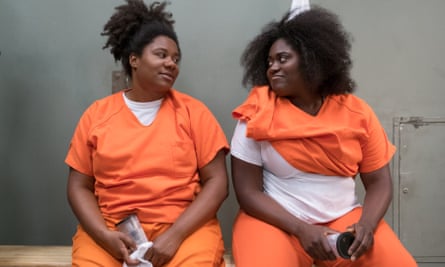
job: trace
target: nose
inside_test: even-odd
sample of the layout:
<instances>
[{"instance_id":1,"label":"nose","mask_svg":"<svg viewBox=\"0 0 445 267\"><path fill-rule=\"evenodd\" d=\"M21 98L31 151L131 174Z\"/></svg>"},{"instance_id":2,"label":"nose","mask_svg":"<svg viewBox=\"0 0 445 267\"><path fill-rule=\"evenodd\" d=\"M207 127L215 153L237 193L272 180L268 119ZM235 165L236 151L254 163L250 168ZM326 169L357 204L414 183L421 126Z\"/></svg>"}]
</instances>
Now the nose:
<instances>
[{"instance_id":1,"label":"nose","mask_svg":"<svg viewBox=\"0 0 445 267\"><path fill-rule=\"evenodd\" d=\"M166 57L165 60L164 64L167 68L172 69L173 69L177 68L177 64L173 58L171 57Z\"/></svg>"},{"instance_id":2,"label":"nose","mask_svg":"<svg viewBox=\"0 0 445 267\"><path fill-rule=\"evenodd\" d=\"M272 74L273 74L280 70L280 66L278 62L274 60L275 61L270 61L269 64L267 71Z\"/></svg>"}]
</instances>

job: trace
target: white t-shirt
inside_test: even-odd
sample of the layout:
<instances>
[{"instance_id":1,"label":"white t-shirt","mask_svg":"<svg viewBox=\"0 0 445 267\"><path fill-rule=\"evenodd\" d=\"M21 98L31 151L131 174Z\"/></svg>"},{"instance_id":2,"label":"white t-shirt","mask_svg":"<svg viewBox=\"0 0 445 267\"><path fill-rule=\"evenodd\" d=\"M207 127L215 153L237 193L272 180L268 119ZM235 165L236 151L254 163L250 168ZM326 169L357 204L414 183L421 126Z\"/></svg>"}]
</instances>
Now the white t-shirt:
<instances>
[{"instance_id":1,"label":"white t-shirt","mask_svg":"<svg viewBox=\"0 0 445 267\"><path fill-rule=\"evenodd\" d=\"M151 124L154 120L160 108L163 99L147 102L139 102L133 101L126 97L125 93L123 93L122 92L125 103L137 118L141 124L147 126Z\"/></svg>"},{"instance_id":2,"label":"white t-shirt","mask_svg":"<svg viewBox=\"0 0 445 267\"><path fill-rule=\"evenodd\" d=\"M246 137L246 123L239 121L234 132L231 143L231 153L234 157L252 164L263 167L263 180L264 192L276 201L288 211L296 217L310 224L325 223L334 220L360 205L357 201L355 190L355 181L352 177L330 176L303 172L290 165L273 147L268 141L259 141Z\"/></svg>"}]
</instances>

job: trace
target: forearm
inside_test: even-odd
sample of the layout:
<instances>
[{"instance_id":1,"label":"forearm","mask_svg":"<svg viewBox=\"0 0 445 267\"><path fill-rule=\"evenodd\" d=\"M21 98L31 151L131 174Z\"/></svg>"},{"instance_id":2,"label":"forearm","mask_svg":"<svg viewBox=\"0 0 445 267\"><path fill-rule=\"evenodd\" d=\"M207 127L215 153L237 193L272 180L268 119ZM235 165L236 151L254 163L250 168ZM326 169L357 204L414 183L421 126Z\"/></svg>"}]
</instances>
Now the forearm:
<instances>
[{"instance_id":1,"label":"forearm","mask_svg":"<svg viewBox=\"0 0 445 267\"><path fill-rule=\"evenodd\" d=\"M183 240L201 226L203 225L216 216L216 214L222 203L226 198L228 194L227 182L222 179L211 179L205 183L197 196L193 201L178 218L169 230L173 232Z\"/></svg>"},{"instance_id":2,"label":"forearm","mask_svg":"<svg viewBox=\"0 0 445 267\"><path fill-rule=\"evenodd\" d=\"M258 219L275 226L290 234L294 235L298 237L303 230L304 232L304 227L308 224L297 218L285 209L273 199L269 196L263 192L259 191L257 192L253 192L245 193L238 197L241 209L248 214Z\"/></svg>"},{"instance_id":3,"label":"forearm","mask_svg":"<svg viewBox=\"0 0 445 267\"><path fill-rule=\"evenodd\" d=\"M69 203L75 215L83 229L97 242L100 243L101 237L104 231L108 230L99 208L97 202L97 200L93 192L94 186L81 181L84 177L79 178L77 172L72 170L68 182L67 194Z\"/></svg>"},{"instance_id":4,"label":"forearm","mask_svg":"<svg viewBox=\"0 0 445 267\"><path fill-rule=\"evenodd\" d=\"M269 196L263 192L263 167L251 164L236 157L232 156L231 158L232 166L232 178L238 202L241 208L248 214L277 227L288 233L298 236L307 224L295 217Z\"/></svg>"},{"instance_id":5,"label":"forearm","mask_svg":"<svg viewBox=\"0 0 445 267\"><path fill-rule=\"evenodd\" d=\"M371 226L374 230L387 211L392 199L392 195L393 187L391 177L389 173L389 168L390 167L386 166L370 174L363 174L361 175L366 191L363 206L363 211L360 220L361 223L365 223Z\"/></svg>"},{"instance_id":6,"label":"forearm","mask_svg":"<svg viewBox=\"0 0 445 267\"><path fill-rule=\"evenodd\" d=\"M179 237L183 240L197 229L216 216L216 214L222 203L228 197L228 184L227 171L225 161L225 152L221 149L212 161L199 170L202 187L200 191L196 197L175 222L169 230L170 233L174 233L175 236Z\"/></svg>"},{"instance_id":7,"label":"forearm","mask_svg":"<svg viewBox=\"0 0 445 267\"><path fill-rule=\"evenodd\" d=\"M78 190L75 196L70 196L70 203L74 213L79 221L79 222L86 232L93 236L97 233L103 230L106 230L107 228L104 221L97 204L94 194L85 190Z\"/></svg>"},{"instance_id":8,"label":"forearm","mask_svg":"<svg viewBox=\"0 0 445 267\"><path fill-rule=\"evenodd\" d=\"M384 216L388 208L392 198L392 194L388 192L371 192L367 190L366 195L364 200L363 209L362 215L360 219L360 222L368 224L375 230L375 229L379 222Z\"/></svg>"}]
</instances>

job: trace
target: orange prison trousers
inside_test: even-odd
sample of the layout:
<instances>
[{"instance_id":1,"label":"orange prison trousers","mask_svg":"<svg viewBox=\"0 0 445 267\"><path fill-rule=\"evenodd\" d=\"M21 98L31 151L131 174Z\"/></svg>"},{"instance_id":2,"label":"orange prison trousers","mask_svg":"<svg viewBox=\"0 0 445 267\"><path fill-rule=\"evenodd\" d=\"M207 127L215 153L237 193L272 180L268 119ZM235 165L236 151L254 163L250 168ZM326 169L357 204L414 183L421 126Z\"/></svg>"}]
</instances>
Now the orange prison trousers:
<instances>
[{"instance_id":1,"label":"orange prison trousers","mask_svg":"<svg viewBox=\"0 0 445 267\"><path fill-rule=\"evenodd\" d=\"M213 219L186 238L179 248L170 262L162 267L225 267L224 257L224 245L220 227L217 220ZM96 267L100 266L113 267L122 267L123 262L117 260L108 253L101 247L78 225L77 231L73 238L72 257L72 266L87 267ZM153 240L169 228L171 224L157 223L141 223L149 240Z\"/></svg>"},{"instance_id":2,"label":"orange prison trousers","mask_svg":"<svg viewBox=\"0 0 445 267\"><path fill-rule=\"evenodd\" d=\"M234 224L232 249L236 267L269 267L273 266L286 267L311 267L313 263L320 267L394 267L398 266L409 267L413 267L417 266L416 262L407 250L406 250L388 224L382 220L375 231L374 238L374 244L367 252L354 262L342 258L338 258L334 261L323 261L315 260L307 254L296 237L289 234L271 225L252 217L240 210ZM338 219L324 225L338 231L342 231L359 220L362 210L361 208L357 208Z\"/></svg>"}]
</instances>

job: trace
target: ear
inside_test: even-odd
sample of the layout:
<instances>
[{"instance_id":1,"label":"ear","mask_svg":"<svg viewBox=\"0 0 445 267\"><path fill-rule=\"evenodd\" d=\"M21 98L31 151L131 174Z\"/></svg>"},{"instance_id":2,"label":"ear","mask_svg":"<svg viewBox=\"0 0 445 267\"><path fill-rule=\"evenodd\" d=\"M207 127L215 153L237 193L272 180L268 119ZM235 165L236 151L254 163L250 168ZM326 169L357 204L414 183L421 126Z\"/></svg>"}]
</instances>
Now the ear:
<instances>
[{"instance_id":1,"label":"ear","mask_svg":"<svg viewBox=\"0 0 445 267\"><path fill-rule=\"evenodd\" d=\"M129 62L130 66L134 69L138 67L139 63L139 58L136 54L132 53L133 54L130 54L129 58Z\"/></svg>"}]
</instances>

